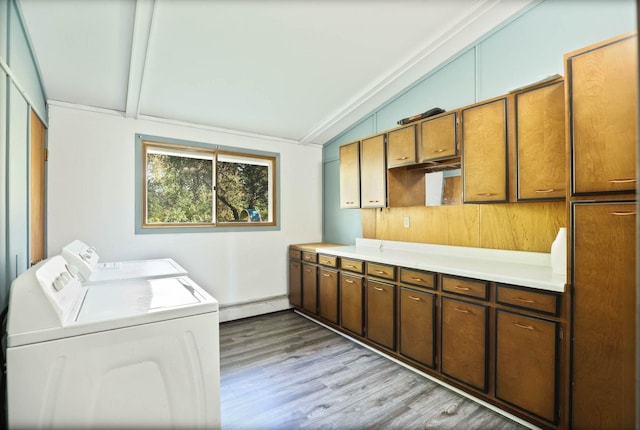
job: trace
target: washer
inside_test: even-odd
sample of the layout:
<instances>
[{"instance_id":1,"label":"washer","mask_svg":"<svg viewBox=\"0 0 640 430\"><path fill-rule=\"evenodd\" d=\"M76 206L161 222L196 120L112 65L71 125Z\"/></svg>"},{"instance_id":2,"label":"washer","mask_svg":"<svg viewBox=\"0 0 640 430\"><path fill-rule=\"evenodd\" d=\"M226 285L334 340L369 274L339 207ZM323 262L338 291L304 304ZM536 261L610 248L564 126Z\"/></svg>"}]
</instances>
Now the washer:
<instances>
[{"instance_id":1,"label":"washer","mask_svg":"<svg viewBox=\"0 0 640 430\"><path fill-rule=\"evenodd\" d=\"M220 428L219 322L218 302L188 277L121 280L86 286L68 272L68 262L59 255L41 262L18 277L11 286L7 330L7 368L8 420L9 428Z\"/></svg>"},{"instance_id":2,"label":"washer","mask_svg":"<svg viewBox=\"0 0 640 430\"><path fill-rule=\"evenodd\" d=\"M62 248L61 254L70 265L69 271L78 277L85 285L89 285L121 279L144 278L152 278L187 275L187 271L171 258L99 263L99 256L94 247L90 246L79 240L75 240Z\"/></svg>"}]
</instances>

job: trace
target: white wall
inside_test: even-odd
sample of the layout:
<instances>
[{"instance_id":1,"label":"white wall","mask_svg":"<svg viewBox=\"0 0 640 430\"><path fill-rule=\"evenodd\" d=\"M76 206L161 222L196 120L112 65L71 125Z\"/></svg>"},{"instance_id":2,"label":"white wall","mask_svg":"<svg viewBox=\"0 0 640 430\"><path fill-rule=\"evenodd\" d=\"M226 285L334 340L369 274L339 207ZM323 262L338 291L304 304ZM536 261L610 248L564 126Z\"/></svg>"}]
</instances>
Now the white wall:
<instances>
[{"instance_id":1,"label":"white wall","mask_svg":"<svg viewBox=\"0 0 640 430\"><path fill-rule=\"evenodd\" d=\"M103 261L172 257L187 269L190 277L217 298L223 308L240 303L259 301L287 294L287 248L288 244L320 241L322 234L322 148L235 135L159 122L128 119L118 115L51 105L49 111L48 151L48 256L57 255L63 246L77 238L94 246ZM280 153L281 231L249 232L160 234L135 234L134 217L135 213L134 150L136 133ZM245 313L230 308L226 314L241 317L274 309L288 307L286 300L282 297L270 306L250 306Z\"/></svg>"}]
</instances>

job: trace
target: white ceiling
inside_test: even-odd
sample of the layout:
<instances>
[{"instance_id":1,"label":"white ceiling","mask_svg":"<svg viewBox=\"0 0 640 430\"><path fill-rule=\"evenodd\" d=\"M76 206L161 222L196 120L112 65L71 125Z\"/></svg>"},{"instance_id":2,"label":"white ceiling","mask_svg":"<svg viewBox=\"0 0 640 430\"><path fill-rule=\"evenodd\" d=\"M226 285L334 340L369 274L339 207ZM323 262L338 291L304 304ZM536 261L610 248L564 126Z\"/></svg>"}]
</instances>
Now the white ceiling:
<instances>
[{"instance_id":1,"label":"white ceiling","mask_svg":"<svg viewBox=\"0 0 640 430\"><path fill-rule=\"evenodd\" d=\"M20 0L20 5L37 58L49 102L120 111L128 117L164 119L303 143L323 144L441 63L529 4L530 0L194 0Z\"/></svg>"}]
</instances>

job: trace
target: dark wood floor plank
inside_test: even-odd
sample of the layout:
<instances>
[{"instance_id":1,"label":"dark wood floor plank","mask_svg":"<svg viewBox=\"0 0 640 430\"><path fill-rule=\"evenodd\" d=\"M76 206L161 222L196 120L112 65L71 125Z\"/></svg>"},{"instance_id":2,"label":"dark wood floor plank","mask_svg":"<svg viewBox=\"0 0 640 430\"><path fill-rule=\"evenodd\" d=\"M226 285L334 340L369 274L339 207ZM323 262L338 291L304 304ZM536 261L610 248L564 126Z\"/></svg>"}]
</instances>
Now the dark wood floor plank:
<instances>
[{"instance_id":1,"label":"dark wood floor plank","mask_svg":"<svg viewBox=\"0 0 640 430\"><path fill-rule=\"evenodd\" d=\"M453 428L476 429L523 429L520 425L423 377L408 369L293 312L281 312L221 324L220 329L222 430L265 429L364 429L371 428L400 429L432 429Z\"/></svg>"}]
</instances>

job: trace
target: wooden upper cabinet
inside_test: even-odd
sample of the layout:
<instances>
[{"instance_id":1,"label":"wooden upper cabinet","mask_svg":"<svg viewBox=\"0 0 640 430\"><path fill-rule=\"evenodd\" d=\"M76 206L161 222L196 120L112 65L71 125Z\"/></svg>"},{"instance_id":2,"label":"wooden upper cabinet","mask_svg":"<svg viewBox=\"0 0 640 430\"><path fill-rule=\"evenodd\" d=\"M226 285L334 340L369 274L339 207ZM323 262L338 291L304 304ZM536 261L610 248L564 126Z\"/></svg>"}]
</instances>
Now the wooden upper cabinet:
<instances>
[{"instance_id":1,"label":"wooden upper cabinet","mask_svg":"<svg viewBox=\"0 0 640 430\"><path fill-rule=\"evenodd\" d=\"M463 154L462 161L463 183L463 198L465 203L506 202L508 198L507 190L507 149L508 141L507 118L507 98L505 97L471 106L462 110L462 142Z\"/></svg>"},{"instance_id":2,"label":"wooden upper cabinet","mask_svg":"<svg viewBox=\"0 0 640 430\"><path fill-rule=\"evenodd\" d=\"M388 162L387 167L390 168L414 164L416 163L416 139L417 135L416 130L416 125L415 124L396 129L388 132Z\"/></svg>"},{"instance_id":3,"label":"wooden upper cabinet","mask_svg":"<svg viewBox=\"0 0 640 430\"><path fill-rule=\"evenodd\" d=\"M568 103L567 112L569 125L572 178L572 195L617 192L633 192L636 188L636 160L638 64L637 53L637 34L627 34L565 55L565 71L568 82Z\"/></svg>"},{"instance_id":4,"label":"wooden upper cabinet","mask_svg":"<svg viewBox=\"0 0 640 430\"><path fill-rule=\"evenodd\" d=\"M360 155L359 142L353 142L340 147L339 151L340 161L340 208L360 208Z\"/></svg>"},{"instance_id":5,"label":"wooden upper cabinet","mask_svg":"<svg viewBox=\"0 0 640 430\"><path fill-rule=\"evenodd\" d=\"M563 199L566 195L566 167L564 93L564 81L559 81L551 84L529 90L516 94L516 115L517 197L518 201L529 200L544 200Z\"/></svg>"},{"instance_id":6,"label":"wooden upper cabinet","mask_svg":"<svg viewBox=\"0 0 640 430\"><path fill-rule=\"evenodd\" d=\"M443 114L435 118L425 120L420 123L420 162L424 162L428 161L454 157L459 155L459 147L457 139L457 132L458 112L452 112Z\"/></svg>"},{"instance_id":7,"label":"wooden upper cabinet","mask_svg":"<svg viewBox=\"0 0 640 430\"><path fill-rule=\"evenodd\" d=\"M385 135L381 134L361 141L360 163L361 169L361 208L375 208L386 207L386 178L385 143Z\"/></svg>"}]
</instances>

